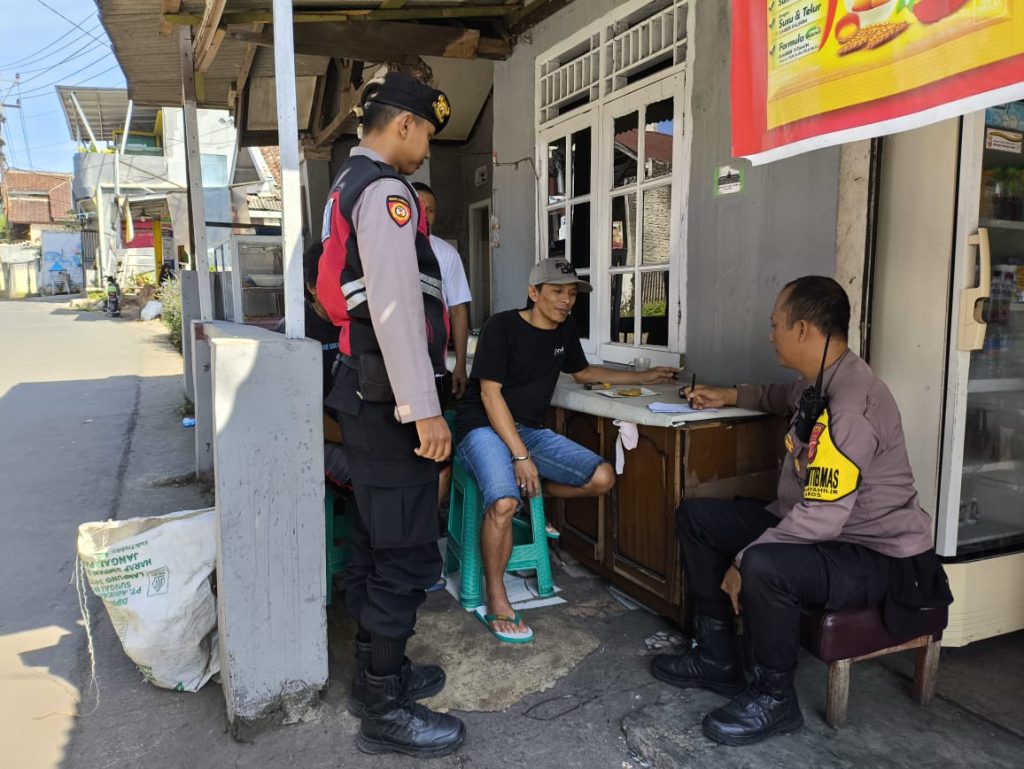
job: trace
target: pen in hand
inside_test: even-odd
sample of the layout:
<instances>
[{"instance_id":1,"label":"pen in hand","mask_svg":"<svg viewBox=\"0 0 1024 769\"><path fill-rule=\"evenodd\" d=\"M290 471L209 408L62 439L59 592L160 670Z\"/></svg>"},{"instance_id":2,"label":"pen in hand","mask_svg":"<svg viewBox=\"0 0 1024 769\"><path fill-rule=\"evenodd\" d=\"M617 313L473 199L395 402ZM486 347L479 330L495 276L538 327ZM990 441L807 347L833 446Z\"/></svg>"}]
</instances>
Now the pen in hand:
<instances>
[{"instance_id":1,"label":"pen in hand","mask_svg":"<svg viewBox=\"0 0 1024 769\"><path fill-rule=\"evenodd\" d=\"M693 409L693 396L696 383L696 376L694 372L691 380L690 393L688 399L689 406Z\"/></svg>"}]
</instances>

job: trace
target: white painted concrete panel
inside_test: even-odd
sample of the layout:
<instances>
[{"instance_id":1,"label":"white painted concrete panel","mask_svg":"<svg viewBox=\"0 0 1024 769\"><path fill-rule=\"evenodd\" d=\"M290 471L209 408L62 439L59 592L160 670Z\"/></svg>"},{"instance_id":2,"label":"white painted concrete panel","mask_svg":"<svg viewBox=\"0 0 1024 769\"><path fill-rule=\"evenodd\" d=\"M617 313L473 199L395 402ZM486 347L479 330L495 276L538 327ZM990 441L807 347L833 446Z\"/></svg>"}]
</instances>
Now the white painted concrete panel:
<instances>
[{"instance_id":1,"label":"white painted concrete panel","mask_svg":"<svg viewBox=\"0 0 1024 769\"><path fill-rule=\"evenodd\" d=\"M223 685L230 719L255 720L285 709L288 720L297 716L290 708L311 704L327 679L323 443L321 412L322 358L319 344L307 339L290 339L263 329L227 323L211 323L206 326L210 340L213 392L215 482L219 532L218 555L218 606Z\"/></svg>"}]
</instances>

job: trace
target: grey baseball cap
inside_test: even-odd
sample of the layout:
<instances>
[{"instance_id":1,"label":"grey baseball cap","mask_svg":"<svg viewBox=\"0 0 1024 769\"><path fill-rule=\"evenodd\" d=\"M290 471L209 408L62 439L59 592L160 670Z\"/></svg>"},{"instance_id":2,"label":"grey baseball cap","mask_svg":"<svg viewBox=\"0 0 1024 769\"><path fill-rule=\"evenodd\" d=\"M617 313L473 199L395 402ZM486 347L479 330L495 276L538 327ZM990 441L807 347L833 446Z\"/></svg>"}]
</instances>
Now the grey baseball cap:
<instances>
[{"instance_id":1,"label":"grey baseball cap","mask_svg":"<svg viewBox=\"0 0 1024 769\"><path fill-rule=\"evenodd\" d=\"M529 276L529 285L536 286L543 284L561 285L576 284L580 293L588 293L592 291L592 285L578 277L574 268L566 258L549 258L540 261L532 269Z\"/></svg>"}]
</instances>

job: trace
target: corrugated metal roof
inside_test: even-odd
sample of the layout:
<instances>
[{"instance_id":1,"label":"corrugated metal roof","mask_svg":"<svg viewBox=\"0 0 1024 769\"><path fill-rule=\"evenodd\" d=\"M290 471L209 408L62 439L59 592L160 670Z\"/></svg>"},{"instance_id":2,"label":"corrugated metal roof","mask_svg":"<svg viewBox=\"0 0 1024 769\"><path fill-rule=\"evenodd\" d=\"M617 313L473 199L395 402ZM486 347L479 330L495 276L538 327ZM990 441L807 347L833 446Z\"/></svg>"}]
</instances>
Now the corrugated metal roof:
<instances>
[{"instance_id":1,"label":"corrugated metal roof","mask_svg":"<svg viewBox=\"0 0 1024 769\"><path fill-rule=\"evenodd\" d=\"M114 141L114 131L123 131L129 101L128 90L119 88L99 88L75 86L57 86L57 90L67 122L71 140L87 139L88 133L72 101L71 94L75 95L95 136L98 141ZM130 129L138 131L153 131L159 109L151 106L139 106L133 104Z\"/></svg>"},{"instance_id":2,"label":"corrugated metal roof","mask_svg":"<svg viewBox=\"0 0 1024 769\"><path fill-rule=\"evenodd\" d=\"M137 106L180 106L182 98L181 68L177 34L165 37L161 34L162 0L96 0L101 20L112 42L115 54L126 77L129 95ZM217 55L205 76L206 98L202 105L217 108L228 108L228 89L237 76L239 66L246 44L225 39Z\"/></svg>"}]
</instances>

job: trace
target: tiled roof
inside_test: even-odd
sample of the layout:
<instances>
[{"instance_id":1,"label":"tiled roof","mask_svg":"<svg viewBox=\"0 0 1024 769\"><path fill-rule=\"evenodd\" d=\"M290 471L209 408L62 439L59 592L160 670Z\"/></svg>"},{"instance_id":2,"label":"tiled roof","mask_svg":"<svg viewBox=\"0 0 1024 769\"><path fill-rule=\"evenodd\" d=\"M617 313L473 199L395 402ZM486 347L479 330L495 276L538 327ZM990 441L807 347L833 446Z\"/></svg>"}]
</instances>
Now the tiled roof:
<instances>
[{"instance_id":1,"label":"tiled roof","mask_svg":"<svg viewBox=\"0 0 1024 769\"><path fill-rule=\"evenodd\" d=\"M277 189L281 190L281 174L280 151L278 146L265 146L259 148L274 178Z\"/></svg>"},{"instance_id":2,"label":"tiled roof","mask_svg":"<svg viewBox=\"0 0 1024 769\"><path fill-rule=\"evenodd\" d=\"M10 169L4 174L2 196L5 213L8 221L14 224L48 223L67 219L72 208L71 189L72 176L67 174Z\"/></svg>"},{"instance_id":3,"label":"tiled roof","mask_svg":"<svg viewBox=\"0 0 1024 769\"><path fill-rule=\"evenodd\" d=\"M281 201L278 195L267 195L249 194L246 196L247 206L250 212L257 211L274 211L278 212L282 211Z\"/></svg>"}]
</instances>

